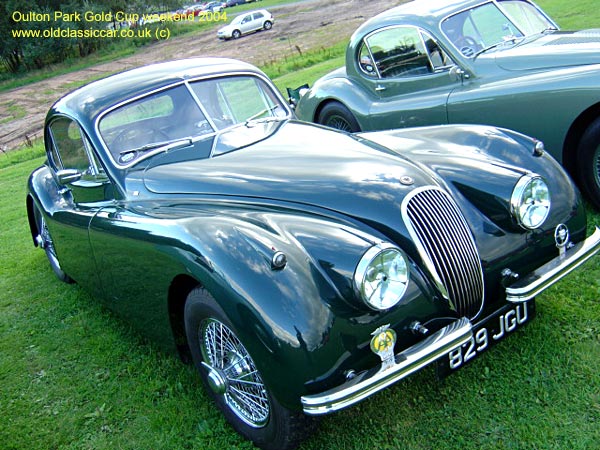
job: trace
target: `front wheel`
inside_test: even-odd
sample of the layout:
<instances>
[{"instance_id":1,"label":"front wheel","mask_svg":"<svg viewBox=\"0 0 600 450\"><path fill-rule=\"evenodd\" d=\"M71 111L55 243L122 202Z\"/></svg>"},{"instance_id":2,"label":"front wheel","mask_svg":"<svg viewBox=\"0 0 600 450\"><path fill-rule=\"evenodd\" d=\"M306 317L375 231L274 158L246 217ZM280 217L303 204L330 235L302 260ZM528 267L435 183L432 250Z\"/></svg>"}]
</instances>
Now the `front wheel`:
<instances>
[{"instance_id":1,"label":"front wheel","mask_svg":"<svg viewBox=\"0 0 600 450\"><path fill-rule=\"evenodd\" d=\"M238 30L234 30L232 33L232 37L233 39L237 39L241 36L241 32Z\"/></svg>"},{"instance_id":2,"label":"front wheel","mask_svg":"<svg viewBox=\"0 0 600 450\"><path fill-rule=\"evenodd\" d=\"M588 200L600 211L600 117L590 125L583 134L578 149L578 175L581 187Z\"/></svg>"},{"instance_id":3,"label":"front wheel","mask_svg":"<svg viewBox=\"0 0 600 450\"><path fill-rule=\"evenodd\" d=\"M73 283L73 281L63 270L61 266L55 250L54 244L45 220L41 212L36 206L34 209L34 214L35 222L38 234L35 238L37 245L44 250L50 265L57 278L61 281L67 283Z\"/></svg>"},{"instance_id":4,"label":"front wheel","mask_svg":"<svg viewBox=\"0 0 600 450\"><path fill-rule=\"evenodd\" d=\"M272 396L261 375L253 359L237 336L235 330L213 297L204 288L195 288L188 296L185 307L185 325L187 337L194 362L200 373L208 392L226 418L237 432L262 449L279 450L288 450L296 448L305 434L309 419L301 413L294 412L284 407Z\"/></svg>"},{"instance_id":5,"label":"front wheel","mask_svg":"<svg viewBox=\"0 0 600 450\"><path fill-rule=\"evenodd\" d=\"M356 119L350 110L344 105L338 102L330 102L323 107L318 116L317 122L323 125L338 129L349 133L361 131L360 127Z\"/></svg>"}]
</instances>

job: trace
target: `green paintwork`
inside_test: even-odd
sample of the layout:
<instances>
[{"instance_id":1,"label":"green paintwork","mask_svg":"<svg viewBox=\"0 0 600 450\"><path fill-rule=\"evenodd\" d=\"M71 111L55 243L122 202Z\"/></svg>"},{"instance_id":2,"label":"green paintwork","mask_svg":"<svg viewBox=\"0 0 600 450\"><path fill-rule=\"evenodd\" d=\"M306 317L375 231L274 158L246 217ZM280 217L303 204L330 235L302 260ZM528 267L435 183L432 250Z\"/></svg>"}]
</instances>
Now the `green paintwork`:
<instances>
[{"instance_id":1,"label":"green paintwork","mask_svg":"<svg viewBox=\"0 0 600 450\"><path fill-rule=\"evenodd\" d=\"M319 113L325 105L333 101L343 103L352 113L363 131L451 123L482 123L515 130L543 141L551 154L576 177L592 165L593 161L580 161L578 143L584 131L600 117L600 30L590 30L573 33L554 31L535 34L498 46L475 57L467 57L458 50L442 30L443 20L457 13L487 3L481 0L415 0L389 10L367 21L351 37L346 54L346 66L320 78L300 100L295 111L301 120L319 122ZM423 75L400 75L387 78L369 77L359 66L359 54L363 40L370 35L386 28L418 29L430 35L452 60L447 66ZM499 4L532 3L524 0L499 0ZM588 191L590 199L600 206L596 198L598 190ZM457 68L464 72L462 78L457 72Z\"/></svg>"},{"instance_id":2,"label":"green paintwork","mask_svg":"<svg viewBox=\"0 0 600 450\"><path fill-rule=\"evenodd\" d=\"M553 234L557 223L567 224L575 243L585 238L586 218L578 193L564 171L549 155L533 155L534 140L513 132L480 126L448 126L351 135L295 120L280 95L277 120L231 127L185 146L154 154L127 168L120 167L109 157L107 147L98 132L98 120L115 105L185 81L238 74L266 80L263 74L248 64L219 59L198 59L156 65L120 74L75 91L57 102L47 115L47 126L58 117L70 117L78 123L104 173L60 186L52 159L53 136L45 129L49 162L34 172L29 179L28 215L37 207L46 218L63 270L109 307L126 317L141 331L168 348L186 348L182 331L184 299L192 288L201 283L220 304L275 396L287 408L300 409L300 396L324 391L344 381L344 371L371 368L379 359L368 349L372 331L389 323L398 335L398 351L421 339L408 330L413 320L429 323L435 331L457 316L441 298L424 267L401 217L400 204L405 195L422 186L439 186L451 194L461 209L475 237L485 274L485 314L506 305L500 272L507 267L524 275L557 256ZM355 295L351 279L359 259L374 242L393 242L409 256L411 281L401 303L387 312L369 310ZM528 232L516 226L508 205L514 185L527 170L541 175L552 187L553 208L542 228ZM270 262L275 251L287 254L286 268L274 271ZM241 133L244 144L238 149L230 146ZM408 175L413 183L401 182Z\"/></svg>"}]
</instances>

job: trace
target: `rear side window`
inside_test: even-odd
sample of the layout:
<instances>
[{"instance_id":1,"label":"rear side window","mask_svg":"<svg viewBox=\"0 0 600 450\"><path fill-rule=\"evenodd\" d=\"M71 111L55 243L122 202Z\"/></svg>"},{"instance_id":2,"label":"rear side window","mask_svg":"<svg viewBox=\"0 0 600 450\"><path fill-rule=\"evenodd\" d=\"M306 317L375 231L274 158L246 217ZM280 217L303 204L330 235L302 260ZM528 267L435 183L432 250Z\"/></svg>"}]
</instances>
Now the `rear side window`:
<instances>
[{"instance_id":1,"label":"rear side window","mask_svg":"<svg viewBox=\"0 0 600 450\"><path fill-rule=\"evenodd\" d=\"M56 169L76 169L82 173L89 173L93 172L86 149L83 135L78 124L72 120L67 118L60 118L55 120L51 123L50 128L52 143L52 153L51 151L52 162Z\"/></svg>"},{"instance_id":2,"label":"rear side window","mask_svg":"<svg viewBox=\"0 0 600 450\"><path fill-rule=\"evenodd\" d=\"M359 54L359 65L363 72L369 76L374 76L375 69L379 78L408 77L432 73L432 67L425 46L418 29L413 27L395 27L381 30L370 35L366 38Z\"/></svg>"}]
</instances>

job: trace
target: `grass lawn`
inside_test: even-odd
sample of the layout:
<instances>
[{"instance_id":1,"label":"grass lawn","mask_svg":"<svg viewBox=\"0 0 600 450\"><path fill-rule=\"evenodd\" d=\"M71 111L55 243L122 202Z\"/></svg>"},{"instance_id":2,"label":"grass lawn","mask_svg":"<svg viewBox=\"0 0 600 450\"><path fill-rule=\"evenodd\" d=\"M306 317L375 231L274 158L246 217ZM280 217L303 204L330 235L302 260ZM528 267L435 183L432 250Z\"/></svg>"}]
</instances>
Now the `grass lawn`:
<instances>
[{"instance_id":1,"label":"grass lawn","mask_svg":"<svg viewBox=\"0 0 600 450\"><path fill-rule=\"evenodd\" d=\"M249 449L253 446L233 432L209 401L193 368L180 363L174 356L162 353L155 344L145 341L123 321L95 301L77 285L64 285L55 279L43 252L33 248L25 214L26 179L32 170L43 163L41 143L35 147L0 156L0 428L0 450L143 449ZM439 382L430 368L347 410L323 419L316 434L300 447L305 450L340 449L600 449L600 258L596 258L537 298L538 318L455 375ZM590 0L581 0L575 5L557 0L538 1L565 29L599 25L600 12ZM275 78L280 89L311 80L343 63L339 57ZM590 224L600 225L600 214L588 209ZM584 4L588 13L571 17Z\"/></svg>"}]
</instances>

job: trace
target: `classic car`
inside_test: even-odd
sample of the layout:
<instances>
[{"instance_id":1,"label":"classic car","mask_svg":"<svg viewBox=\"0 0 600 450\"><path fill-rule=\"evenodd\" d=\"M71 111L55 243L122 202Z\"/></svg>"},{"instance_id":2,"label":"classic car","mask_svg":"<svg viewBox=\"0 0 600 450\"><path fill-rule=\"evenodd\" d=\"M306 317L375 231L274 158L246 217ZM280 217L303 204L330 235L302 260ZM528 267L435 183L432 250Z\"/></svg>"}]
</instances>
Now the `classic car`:
<instances>
[{"instance_id":1,"label":"classic car","mask_svg":"<svg viewBox=\"0 0 600 450\"><path fill-rule=\"evenodd\" d=\"M271 13L264 9L262 10L258 10L238 15L227 25L221 28L217 32L217 37L222 40L237 39L243 35L263 30L270 30L272 27L275 20Z\"/></svg>"},{"instance_id":2,"label":"classic car","mask_svg":"<svg viewBox=\"0 0 600 450\"><path fill-rule=\"evenodd\" d=\"M43 249L56 275L63 281L74 281L165 347L193 360L212 398L235 429L262 448L283 449L295 447L318 416L350 406L434 362L442 375L450 374L535 317L534 297L594 255L600 248L600 229L588 233L585 211L577 190L562 167L544 149L542 143L519 133L489 126L453 125L352 134L296 120L286 101L263 73L247 63L222 58L200 58L157 64L127 71L86 85L59 99L47 114L44 136L48 160L29 177L26 207L34 245Z\"/></svg>"},{"instance_id":3,"label":"classic car","mask_svg":"<svg viewBox=\"0 0 600 450\"><path fill-rule=\"evenodd\" d=\"M549 16L529 0L414 0L391 9L365 22L352 36L346 51L345 66L321 78L299 101L296 111L298 118L352 131L377 130L450 123L486 124L513 129L543 141L549 151L567 170L592 203L600 209L600 29L563 33Z\"/></svg>"}]
</instances>

